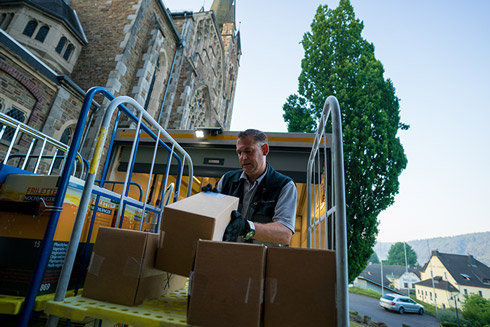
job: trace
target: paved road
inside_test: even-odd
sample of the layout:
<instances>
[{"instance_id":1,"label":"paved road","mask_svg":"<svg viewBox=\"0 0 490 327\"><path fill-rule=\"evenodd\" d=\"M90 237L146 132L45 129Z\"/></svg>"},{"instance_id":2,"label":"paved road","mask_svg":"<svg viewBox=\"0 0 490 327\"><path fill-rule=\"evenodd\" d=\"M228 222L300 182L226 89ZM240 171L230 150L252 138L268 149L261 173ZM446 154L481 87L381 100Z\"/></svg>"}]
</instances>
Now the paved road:
<instances>
[{"instance_id":1,"label":"paved road","mask_svg":"<svg viewBox=\"0 0 490 327\"><path fill-rule=\"evenodd\" d=\"M369 315L374 322L384 322L389 327L402 327L402 323L408 325L411 327L440 327L440 323L439 320L427 314L422 315L409 313L402 315L398 313L384 310L379 304L379 300L362 295L349 293L349 301L350 311L356 311L361 316Z\"/></svg>"}]
</instances>

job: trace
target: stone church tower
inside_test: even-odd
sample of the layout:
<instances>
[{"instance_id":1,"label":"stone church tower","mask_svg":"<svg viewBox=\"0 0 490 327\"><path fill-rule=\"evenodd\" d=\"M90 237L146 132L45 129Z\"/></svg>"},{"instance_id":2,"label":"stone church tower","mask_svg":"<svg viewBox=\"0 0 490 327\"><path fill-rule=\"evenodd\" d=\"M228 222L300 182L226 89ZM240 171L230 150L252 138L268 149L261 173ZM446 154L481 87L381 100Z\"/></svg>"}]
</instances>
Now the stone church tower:
<instances>
[{"instance_id":1,"label":"stone church tower","mask_svg":"<svg viewBox=\"0 0 490 327\"><path fill-rule=\"evenodd\" d=\"M85 91L94 86L103 86L116 96L127 95L137 100L165 129L193 129L197 127L219 127L229 131L233 107L236 81L241 53L240 37L235 24L235 0L214 0L210 11L171 13L161 0L0 0L0 111L64 142L69 142L78 118ZM99 105L103 108L108 101L98 97L89 118L90 123L86 146L92 148L90 130L96 131L101 119L103 110L96 109Z\"/></svg>"},{"instance_id":2,"label":"stone church tower","mask_svg":"<svg viewBox=\"0 0 490 327\"><path fill-rule=\"evenodd\" d=\"M167 104L165 111L168 117L165 121L167 127L178 129L192 129L199 126L220 127L225 130L229 129L231 119L236 80L241 52L240 45L240 35L236 33L234 0L214 0L212 7L212 11L192 13L176 13L171 15L187 47L181 49L177 53L177 61L180 66L178 80L172 87L175 87L174 96Z\"/></svg>"}]
</instances>

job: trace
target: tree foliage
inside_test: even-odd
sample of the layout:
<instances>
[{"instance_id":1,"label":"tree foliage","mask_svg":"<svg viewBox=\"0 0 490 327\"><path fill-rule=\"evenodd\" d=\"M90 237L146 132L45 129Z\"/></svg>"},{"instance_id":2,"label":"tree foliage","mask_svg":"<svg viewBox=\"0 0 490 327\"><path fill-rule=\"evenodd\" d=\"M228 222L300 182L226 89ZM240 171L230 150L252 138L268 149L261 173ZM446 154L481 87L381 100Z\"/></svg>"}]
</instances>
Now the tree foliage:
<instances>
[{"instance_id":1,"label":"tree foliage","mask_svg":"<svg viewBox=\"0 0 490 327\"><path fill-rule=\"evenodd\" d=\"M302 42L305 54L301 64L302 71L299 77L298 94L290 95L283 107L285 120L290 132L312 132L315 128L315 123L321 114L325 99L330 95L335 95L339 102L342 113L347 214L348 224L349 281L351 281L365 268L378 232L377 215L392 204L399 189L398 177L408 162L397 134L399 129L409 128L400 122L399 100L395 93L395 89L391 80L384 80L384 66L375 58L373 45L362 38L363 23L355 17L353 8L348 0L341 0L337 9L331 9L326 5L319 5L311 26L311 32L305 33Z\"/></svg>"},{"instance_id":2,"label":"tree foliage","mask_svg":"<svg viewBox=\"0 0 490 327\"><path fill-rule=\"evenodd\" d=\"M368 261L369 263L376 264L380 264L380 261L376 253L376 252L373 251L373 252Z\"/></svg>"},{"instance_id":3,"label":"tree foliage","mask_svg":"<svg viewBox=\"0 0 490 327\"><path fill-rule=\"evenodd\" d=\"M403 242L397 242L391 246L388 252L388 256L386 264L391 265L400 265L404 266L407 261L408 265L413 267L417 265L417 254L409 244L405 243L407 260L405 263L405 248Z\"/></svg>"},{"instance_id":4,"label":"tree foliage","mask_svg":"<svg viewBox=\"0 0 490 327\"><path fill-rule=\"evenodd\" d=\"M490 301L476 294L472 294L469 296L465 294L465 300L463 304L463 315L464 319L470 322L472 326L477 327L490 326Z\"/></svg>"}]
</instances>

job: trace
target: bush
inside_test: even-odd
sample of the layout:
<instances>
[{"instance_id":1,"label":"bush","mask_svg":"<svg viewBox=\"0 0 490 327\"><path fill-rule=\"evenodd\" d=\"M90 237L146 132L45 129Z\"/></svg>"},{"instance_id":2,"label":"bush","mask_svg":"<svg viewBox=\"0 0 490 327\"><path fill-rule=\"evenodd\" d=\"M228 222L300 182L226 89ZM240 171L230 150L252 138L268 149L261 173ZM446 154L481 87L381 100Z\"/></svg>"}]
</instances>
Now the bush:
<instances>
[{"instance_id":1,"label":"bush","mask_svg":"<svg viewBox=\"0 0 490 327\"><path fill-rule=\"evenodd\" d=\"M455 311L447 309L439 309L436 315L437 318L441 321L441 325L449 327L458 326L457 321L457 317ZM459 311L459 326L462 327L472 327L472 325L467 321L463 319L461 311Z\"/></svg>"},{"instance_id":2,"label":"bush","mask_svg":"<svg viewBox=\"0 0 490 327\"><path fill-rule=\"evenodd\" d=\"M458 326L457 323L449 322L441 322L441 326L444 327L456 327Z\"/></svg>"},{"instance_id":3,"label":"bush","mask_svg":"<svg viewBox=\"0 0 490 327\"><path fill-rule=\"evenodd\" d=\"M468 321L472 326L479 327L485 327L486 325L490 325L490 300L485 299L476 294L472 294L469 296L464 294L465 300L463 306L463 315L464 319Z\"/></svg>"}]
</instances>

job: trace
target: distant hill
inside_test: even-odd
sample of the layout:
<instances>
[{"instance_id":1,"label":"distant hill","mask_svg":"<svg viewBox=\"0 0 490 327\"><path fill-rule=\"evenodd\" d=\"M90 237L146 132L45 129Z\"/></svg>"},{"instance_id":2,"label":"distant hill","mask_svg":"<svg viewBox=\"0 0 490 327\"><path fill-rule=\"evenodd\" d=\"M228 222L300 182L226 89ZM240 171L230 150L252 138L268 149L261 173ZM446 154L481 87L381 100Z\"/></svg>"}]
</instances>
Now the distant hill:
<instances>
[{"instance_id":1,"label":"distant hill","mask_svg":"<svg viewBox=\"0 0 490 327\"><path fill-rule=\"evenodd\" d=\"M406 241L414 250L417 254L418 262L422 267L428 260L432 250L437 250L444 253L460 254L465 255L470 254L474 256L475 258L490 267L490 232L482 232L480 233L476 233L466 234L449 237L442 237L410 241ZM379 258L384 260L386 259L390 248L393 243L385 242L381 242L376 244L375 248L374 248Z\"/></svg>"}]
</instances>

